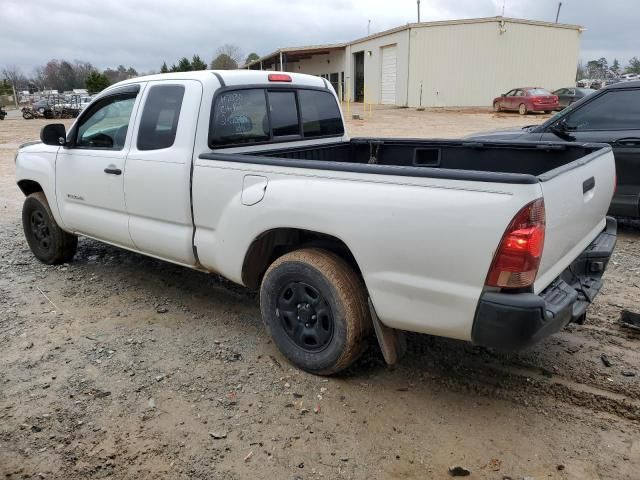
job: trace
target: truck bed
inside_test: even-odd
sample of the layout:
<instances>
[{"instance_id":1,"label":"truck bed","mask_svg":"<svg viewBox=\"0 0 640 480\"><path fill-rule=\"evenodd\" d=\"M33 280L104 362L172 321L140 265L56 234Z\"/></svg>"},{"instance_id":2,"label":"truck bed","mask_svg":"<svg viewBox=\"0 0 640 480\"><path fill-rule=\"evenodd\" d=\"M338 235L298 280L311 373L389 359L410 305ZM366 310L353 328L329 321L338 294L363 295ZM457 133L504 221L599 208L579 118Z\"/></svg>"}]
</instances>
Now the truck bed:
<instances>
[{"instance_id":1,"label":"truck bed","mask_svg":"<svg viewBox=\"0 0 640 480\"><path fill-rule=\"evenodd\" d=\"M273 214L272 222L284 222L287 227L316 231L319 224L330 225L330 234L337 236L353 249L354 257L362 264L366 283L374 299L384 299L375 306L388 305L379 318L395 328L464 338L454 325L463 318L454 321L446 305L453 304L474 310L496 248L505 230L518 211L528 203L539 198L544 199L546 214L545 247L532 293L538 294L550 285L605 228L605 216L615 183L611 147L601 144L568 144L529 142L471 142L464 140L434 140L358 138L347 141L273 147L247 146L237 153L220 149L200 154L194 170L194 198L204 197L203 205L212 205L214 192L233 190L240 181L246 186L242 196L229 197L228 203L254 205L252 198L263 199L246 214L257 216L248 223L264 223ZM408 290L415 306L424 301L423 308L448 321L429 331L420 330L417 312L398 315L397 305L404 302ZM409 253L418 250L430 253L420 263ZM235 215L228 220L235 225L248 221ZM473 253L469 253L469 232L474 232ZM194 211L198 227L200 209ZM403 239L403 246L396 247L398 237ZM202 207L202 214L210 215L207 207ZM211 227L211 236L220 234Z\"/></svg>"},{"instance_id":2,"label":"truck bed","mask_svg":"<svg viewBox=\"0 0 640 480\"><path fill-rule=\"evenodd\" d=\"M349 141L306 147L280 148L276 150L253 152L247 154L281 159L347 163L348 164L370 164L450 170L530 175L537 177L582 158L599 149L599 145L589 144L570 145L555 143L542 144L530 143L486 142L488 143L449 140L380 139L374 138L356 138Z\"/></svg>"}]
</instances>

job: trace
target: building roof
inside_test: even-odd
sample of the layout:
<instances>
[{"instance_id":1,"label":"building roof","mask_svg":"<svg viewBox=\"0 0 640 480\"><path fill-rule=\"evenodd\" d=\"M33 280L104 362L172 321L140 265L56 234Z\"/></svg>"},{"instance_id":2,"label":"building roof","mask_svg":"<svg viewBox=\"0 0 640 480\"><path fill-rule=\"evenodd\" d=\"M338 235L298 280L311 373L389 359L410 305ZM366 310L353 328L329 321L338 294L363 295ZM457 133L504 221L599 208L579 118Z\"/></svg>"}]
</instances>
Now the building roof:
<instances>
[{"instance_id":1,"label":"building roof","mask_svg":"<svg viewBox=\"0 0 640 480\"><path fill-rule=\"evenodd\" d=\"M332 44L316 45L296 47L289 47L281 48L275 51L261 57L244 65L243 68L247 68L253 65L259 64L261 62L270 62L275 59L277 61L281 53L286 54L288 59L292 61L314 55L328 53L334 50L338 50L346 47L349 43L336 43Z\"/></svg>"},{"instance_id":2,"label":"building roof","mask_svg":"<svg viewBox=\"0 0 640 480\"><path fill-rule=\"evenodd\" d=\"M507 17L498 16L494 17L490 17L436 21L415 23L410 23L363 37L347 42L322 45L317 45L297 47L290 47L280 48L275 51L249 63L244 65L242 68L248 68L261 62L265 62L272 63L278 59L281 53L286 54L289 60L294 61L294 57L298 57L303 58L307 55L315 55L343 48L347 46L410 29L417 28L485 23L498 22L502 21L506 23L519 24L577 30L580 32L585 31L584 27L577 25L513 18Z\"/></svg>"}]
</instances>

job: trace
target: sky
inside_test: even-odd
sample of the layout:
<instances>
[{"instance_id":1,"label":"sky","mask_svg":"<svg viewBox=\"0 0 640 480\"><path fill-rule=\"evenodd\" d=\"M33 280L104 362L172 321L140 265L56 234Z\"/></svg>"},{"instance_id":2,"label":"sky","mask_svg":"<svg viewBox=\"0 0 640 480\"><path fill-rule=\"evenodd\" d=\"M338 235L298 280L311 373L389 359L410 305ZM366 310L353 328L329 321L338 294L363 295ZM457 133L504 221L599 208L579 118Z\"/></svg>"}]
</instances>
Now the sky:
<instances>
[{"instance_id":1,"label":"sky","mask_svg":"<svg viewBox=\"0 0 640 480\"><path fill-rule=\"evenodd\" d=\"M6 65L17 65L28 75L52 58L88 61L98 68L116 67L121 64L135 67L139 72L158 71L164 60L170 65L184 56L200 55L206 62L210 62L219 46L225 43L237 44L245 55L252 51L263 55L282 47L341 42L366 36L369 18L372 33L416 21L416 0L116 0L0 0L0 69ZM604 56L611 62L615 56L624 66L629 58L640 55L640 38L636 27L640 22L640 0L564 0L559 22L583 25L586 29L582 38L581 60L586 61ZM496 16L502 13L503 0L421 0L421 17L423 21ZM550 21L555 19L558 0L505 0L505 16Z\"/></svg>"}]
</instances>

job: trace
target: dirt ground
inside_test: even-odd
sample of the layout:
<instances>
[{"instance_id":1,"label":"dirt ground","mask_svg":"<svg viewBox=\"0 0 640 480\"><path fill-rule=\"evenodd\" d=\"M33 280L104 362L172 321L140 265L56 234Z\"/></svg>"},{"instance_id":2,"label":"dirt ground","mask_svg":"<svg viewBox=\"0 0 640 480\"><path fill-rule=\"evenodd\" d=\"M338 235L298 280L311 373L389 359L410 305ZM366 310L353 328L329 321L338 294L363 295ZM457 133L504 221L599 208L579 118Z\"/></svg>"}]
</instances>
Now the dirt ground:
<instances>
[{"instance_id":1,"label":"dirt ground","mask_svg":"<svg viewBox=\"0 0 640 480\"><path fill-rule=\"evenodd\" d=\"M607 272L605 287L590 310L586 326L574 325L522 354L500 354L457 341L411 334L408 354L396 368L387 368L374 341L362 359L344 374L330 378L315 377L291 367L268 338L261 323L256 292L238 287L216 276L188 270L83 238L74 262L56 267L43 266L32 256L23 237L20 216L23 197L14 182L14 156L18 143L37 137L43 121L14 118L0 122L0 469L3 478L232 479L446 479L450 465L468 467L471 479L640 479L640 337L617 326L621 309L640 310L640 226L623 223L616 252ZM351 135L434 137L459 136L480 130L541 122L546 116L450 112L419 112L407 109L385 109L348 124ZM600 355L606 354L612 366L605 366Z\"/></svg>"}]
</instances>

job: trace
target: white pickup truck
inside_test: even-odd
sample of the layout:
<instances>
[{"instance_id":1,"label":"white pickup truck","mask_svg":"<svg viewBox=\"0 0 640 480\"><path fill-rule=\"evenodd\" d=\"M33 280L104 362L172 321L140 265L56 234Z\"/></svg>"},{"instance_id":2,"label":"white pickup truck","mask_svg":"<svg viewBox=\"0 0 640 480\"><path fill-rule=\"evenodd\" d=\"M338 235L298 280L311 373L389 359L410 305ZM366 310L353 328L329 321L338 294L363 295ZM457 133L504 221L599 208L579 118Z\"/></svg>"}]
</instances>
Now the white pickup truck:
<instances>
[{"instance_id":1,"label":"white pickup truck","mask_svg":"<svg viewBox=\"0 0 640 480\"><path fill-rule=\"evenodd\" d=\"M26 197L22 217L26 239L36 258L49 265L72 260L80 235L198 270L218 273L236 283L259 289L263 320L280 351L294 364L316 374L332 374L350 365L362 351L364 338L375 330L387 361L398 359L404 330L454 338L508 351L529 346L573 321L584 321L586 308L602 286L601 278L616 242L616 222L606 215L615 187L614 157L608 145L371 138L348 138L335 92L325 79L298 74L250 71L204 71L149 76L128 80L107 88L85 109L67 133L61 123L44 126L40 141L22 146L17 156L17 184Z\"/></svg>"}]
</instances>

